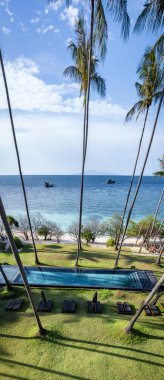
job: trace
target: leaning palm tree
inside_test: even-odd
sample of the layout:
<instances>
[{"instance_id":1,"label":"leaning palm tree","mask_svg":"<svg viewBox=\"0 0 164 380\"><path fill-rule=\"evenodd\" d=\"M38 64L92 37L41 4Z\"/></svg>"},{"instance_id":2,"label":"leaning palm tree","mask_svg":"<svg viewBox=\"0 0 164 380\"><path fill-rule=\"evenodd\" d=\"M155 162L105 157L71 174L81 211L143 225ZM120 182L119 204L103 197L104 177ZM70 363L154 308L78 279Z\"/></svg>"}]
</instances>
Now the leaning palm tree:
<instances>
[{"instance_id":1,"label":"leaning palm tree","mask_svg":"<svg viewBox=\"0 0 164 380\"><path fill-rule=\"evenodd\" d=\"M131 192L133 184L139 157L142 143L145 129L149 111L152 102L156 102L159 98L161 94L162 79L163 73L162 75L161 62L159 59L159 55L151 48L147 48L140 64L137 71L139 78L141 82L136 82L135 84L138 95L140 99L130 110L127 114L125 121L127 122L131 120L135 115L137 120L141 114L145 114L143 126L139 143L138 148L137 154L131 179L128 192L124 209L121 223L118 238L116 244L116 249L118 249L119 241L124 221L126 213Z\"/></svg>"},{"instance_id":2,"label":"leaning palm tree","mask_svg":"<svg viewBox=\"0 0 164 380\"><path fill-rule=\"evenodd\" d=\"M11 247L13 253L19 269L21 274L25 289L26 289L34 314L36 319L39 331L40 334L43 335L46 333L42 325L38 314L36 308L35 303L34 303L30 287L28 283L25 271L20 258L19 255L10 227L7 218L3 204L1 197L0 198L0 216L1 218L9 240Z\"/></svg>"},{"instance_id":3,"label":"leaning palm tree","mask_svg":"<svg viewBox=\"0 0 164 380\"><path fill-rule=\"evenodd\" d=\"M131 320L129 324L125 329L125 331L127 334L132 332L133 327L134 325L141 313L147 305L152 299L155 295L156 293L160 291L161 287L164 283L164 275L161 276L161 277L150 293L146 299L142 304L136 313Z\"/></svg>"},{"instance_id":4,"label":"leaning palm tree","mask_svg":"<svg viewBox=\"0 0 164 380\"><path fill-rule=\"evenodd\" d=\"M162 90L159 102L155 119L150 138L145 157L141 171L137 186L135 193L130 206L124 230L119 249L117 254L115 263L115 267L117 267L123 242L125 237L128 226L131 216L140 188L144 172L145 168L149 155L151 147L155 132L159 116L163 102L164 96L164 87L163 90Z\"/></svg>"},{"instance_id":5,"label":"leaning palm tree","mask_svg":"<svg viewBox=\"0 0 164 380\"><path fill-rule=\"evenodd\" d=\"M137 20L134 27L134 31L137 32L145 30L143 29L150 31L150 32L154 32L163 27L164 25L164 1L162 0L147 0L142 11Z\"/></svg>"},{"instance_id":6,"label":"leaning palm tree","mask_svg":"<svg viewBox=\"0 0 164 380\"><path fill-rule=\"evenodd\" d=\"M82 167L81 178L80 201L79 223L78 234L78 255L81 247L81 238L80 240L81 232L83 202L84 178L84 173L85 161L87 145L88 133L86 131L86 106L88 83L88 65L90 46L90 42L87 36L85 28L84 19L80 18L75 21L75 30L76 38L77 42L70 41L68 47L71 52L75 65L67 67L64 71L64 75L68 76L73 79L80 84L80 96L83 95L84 116L83 129L83 146ZM101 97L104 97L106 93L106 88L104 79L98 74L96 70L99 62L99 59L92 54L91 69L90 81L94 91L95 89Z\"/></svg>"}]
</instances>

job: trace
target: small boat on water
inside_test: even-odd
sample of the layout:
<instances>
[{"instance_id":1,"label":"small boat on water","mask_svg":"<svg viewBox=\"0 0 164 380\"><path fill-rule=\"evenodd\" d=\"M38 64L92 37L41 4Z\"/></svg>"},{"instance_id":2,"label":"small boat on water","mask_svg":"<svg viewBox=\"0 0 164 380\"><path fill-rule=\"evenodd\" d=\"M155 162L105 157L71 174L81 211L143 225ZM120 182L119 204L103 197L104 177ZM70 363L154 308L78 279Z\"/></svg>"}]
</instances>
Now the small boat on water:
<instances>
[{"instance_id":1,"label":"small boat on water","mask_svg":"<svg viewBox=\"0 0 164 380\"><path fill-rule=\"evenodd\" d=\"M49 183L50 182L44 182L44 186L47 188L52 187L54 187L54 185Z\"/></svg>"},{"instance_id":2,"label":"small boat on water","mask_svg":"<svg viewBox=\"0 0 164 380\"><path fill-rule=\"evenodd\" d=\"M115 180L113 180L109 178L108 177L107 184L114 184L115 182Z\"/></svg>"}]
</instances>

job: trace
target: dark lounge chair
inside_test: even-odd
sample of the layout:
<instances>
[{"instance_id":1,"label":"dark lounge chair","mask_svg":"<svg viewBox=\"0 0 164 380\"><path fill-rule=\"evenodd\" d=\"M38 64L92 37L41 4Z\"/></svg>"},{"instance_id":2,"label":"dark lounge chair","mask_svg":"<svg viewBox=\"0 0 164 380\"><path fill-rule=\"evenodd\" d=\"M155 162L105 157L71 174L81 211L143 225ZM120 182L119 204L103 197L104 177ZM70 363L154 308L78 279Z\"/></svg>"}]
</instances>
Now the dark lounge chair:
<instances>
[{"instance_id":1,"label":"dark lounge chair","mask_svg":"<svg viewBox=\"0 0 164 380\"><path fill-rule=\"evenodd\" d=\"M93 296L93 297L92 301L87 301L87 312L90 313L101 313L102 309L101 304L98 300L97 302L97 292L95 292Z\"/></svg>"},{"instance_id":2,"label":"dark lounge chair","mask_svg":"<svg viewBox=\"0 0 164 380\"><path fill-rule=\"evenodd\" d=\"M8 303L6 307L5 308L6 312L7 311L13 310L12 309L16 301L15 299L13 300L12 298Z\"/></svg>"},{"instance_id":3,"label":"dark lounge chair","mask_svg":"<svg viewBox=\"0 0 164 380\"><path fill-rule=\"evenodd\" d=\"M128 302L124 302L124 307L126 315L127 314L132 314L132 309L129 303Z\"/></svg>"},{"instance_id":4,"label":"dark lounge chair","mask_svg":"<svg viewBox=\"0 0 164 380\"><path fill-rule=\"evenodd\" d=\"M154 305L154 306L150 304L149 303L149 307L151 311L153 316L159 316L161 314L157 306Z\"/></svg>"},{"instance_id":5,"label":"dark lounge chair","mask_svg":"<svg viewBox=\"0 0 164 380\"><path fill-rule=\"evenodd\" d=\"M69 300L69 308L68 312L73 313L74 313L76 309L76 305L75 301L71 300L70 302Z\"/></svg>"},{"instance_id":6,"label":"dark lounge chair","mask_svg":"<svg viewBox=\"0 0 164 380\"><path fill-rule=\"evenodd\" d=\"M63 314L64 312L68 312L69 310L69 301L68 300L64 300L62 307L62 310Z\"/></svg>"},{"instance_id":7,"label":"dark lounge chair","mask_svg":"<svg viewBox=\"0 0 164 380\"><path fill-rule=\"evenodd\" d=\"M21 306L22 307L24 300L22 299L16 299L16 300L12 308L12 310L16 311L20 310Z\"/></svg>"},{"instance_id":8,"label":"dark lounge chair","mask_svg":"<svg viewBox=\"0 0 164 380\"><path fill-rule=\"evenodd\" d=\"M125 314L125 311L124 306L122 302L117 302L117 307L119 315L120 314Z\"/></svg>"},{"instance_id":9,"label":"dark lounge chair","mask_svg":"<svg viewBox=\"0 0 164 380\"><path fill-rule=\"evenodd\" d=\"M43 299L41 299L37 308L37 311L40 312L44 311L45 303Z\"/></svg>"},{"instance_id":10,"label":"dark lounge chair","mask_svg":"<svg viewBox=\"0 0 164 380\"><path fill-rule=\"evenodd\" d=\"M45 296L44 291L41 291L41 293L42 299L41 299L37 308L37 311L40 312L50 312L52 308L53 304L53 301L51 300L47 300Z\"/></svg>"},{"instance_id":11,"label":"dark lounge chair","mask_svg":"<svg viewBox=\"0 0 164 380\"><path fill-rule=\"evenodd\" d=\"M149 307L150 306L145 306L144 309L146 316L152 316L152 313Z\"/></svg>"},{"instance_id":12,"label":"dark lounge chair","mask_svg":"<svg viewBox=\"0 0 164 380\"><path fill-rule=\"evenodd\" d=\"M53 301L52 300L48 300L47 299L46 304L44 308L45 313L46 312L50 312L52 308L53 304Z\"/></svg>"}]
</instances>

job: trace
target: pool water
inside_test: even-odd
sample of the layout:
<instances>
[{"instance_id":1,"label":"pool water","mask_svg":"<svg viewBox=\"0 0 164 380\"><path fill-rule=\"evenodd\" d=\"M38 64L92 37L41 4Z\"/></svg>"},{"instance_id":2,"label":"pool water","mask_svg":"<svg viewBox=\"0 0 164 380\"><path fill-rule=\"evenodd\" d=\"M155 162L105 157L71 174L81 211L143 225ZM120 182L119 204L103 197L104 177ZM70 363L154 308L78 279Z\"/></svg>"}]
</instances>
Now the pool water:
<instances>
[{"instance_id":1,"label":"pool water","mask_svg":"<svg viewBox=\"0 0 164 380\"><path fill-rule=\"evenodd\" d=\"M63 268L49 267L24 267L28 281L31 286L64 287L87 288L109 288L120 289L139 290L144 289L151 290L151 289L156 281L156 277L150 271L130 270L112 270L94 269L96 270L88 269ZM10 280L14 285L23 285L22 278L17 267L7 266L3 266L6 274ZM1 284L1 277L0 282Z\"/></svg>"}]
</instances>

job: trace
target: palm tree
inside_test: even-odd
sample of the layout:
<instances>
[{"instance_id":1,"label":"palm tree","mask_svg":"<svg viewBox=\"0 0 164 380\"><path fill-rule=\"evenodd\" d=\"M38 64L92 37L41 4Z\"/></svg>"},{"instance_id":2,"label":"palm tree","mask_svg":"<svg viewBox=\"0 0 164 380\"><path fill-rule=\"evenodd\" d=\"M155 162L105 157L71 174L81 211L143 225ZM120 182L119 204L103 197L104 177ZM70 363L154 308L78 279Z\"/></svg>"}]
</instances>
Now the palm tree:
<instances>
[{"instance_id":1,"label":"palm tree","mask_svg":"<svg viewBox=\"0 0 164 380\"><path fill-rule=\"evenodd\" d=\"M127 114L125 121L130 121L136 114L136 120L143 113L145 113L144 121L136 158L132 176L128 192L124 209L118 237L116 245L117 250L121 233L125 217L130 196L133 184L137 166L144 134L145 129L149 111L151 105L153 101L156 102L159 98L161 94L162 72L161 67L161 63L159 60L158 54L151 48L147 48L140 64L137 71L139 78L142 82L136 82L135 84L138 95L140 99L130 110Z\"/></svg>"},{"instance_id":2,"label":"palm tree","mask_svg":"<svg viewBox=\"0 0 164 380\"><path fill-rule=\"evenodd\" d=\"M39 264L39 262L36 247L32 229L32 227L29 210L28 205L26 192L23 175L22 172L20 157L19 152L16 135L12 112L8 87L5 70L3 62L3 59L1 49L0 52L0 62L2 70L3 79L5 87L7 101L9 113L10 120L11 126L14 142L15 147L18 166L20 177L23 193L25 204L26 211L29 225L32 241L34 249L35 257L35 263L38 264Z\"/></svg>"},{"instance_id":3,"label":"palm tree","mask_svg":"<svg viewBox=\"0 0 164 380\"><path fill-rule=\"evenodd\" d=\"M35 317L38 325L39 331L40 334L44 336L45 332L44 328L43 328L38 314L34 303L30 287L27 280L23 265L22 264L15 242L13 238L11 230L9 224L7 220L6 214L4 208L1 197L0 198L0 215L10 243L11 247L13 253L19 269L24 283L24 286L27 292L32 308L34 312Z\"/></svg>"},{"instance_id":4,"label":"palm tree","mask_svg":"<svg viewBox=\"0 0 164 380\"><path fill-rule=\"evenodd\" d=\"M159 254L156 261L156 263L159 267L161 265L161 261L162 255L164 252L164 244L162 244L159 250Z\"/></svg>"},{"instance_id":5,"label":"palm tree","mask_svg":"<svg viewBox=\"0 0 164 380\"><path fill-rule=\"evenodd\" d=\"M120 254L122 246L126 233L129 222L134 206L137 196L139 191L143 176L145 168L148 158L154 135L156 128L160 112L164 97L164 87L163 89L158 106L156 115L152 131L149 142L145 157L144 162L142 167L140 176L138 182L136 190L131 204L130 207L128 214L124 231L121 241L121 243L117 254L115 263L115 267L117 267Z\"/></svg>"},{"instance_id":6,"label":"palm tree","mask_svg":"<svg viewBox=\"0 0 164 380\"><path fill-rule=\"evenodd\" d=\"M144 308L151 300L156 293L156 292L160 291L160 289L164 282L164 275L162 275L162 276L152 290L146 299L140 307L136 313L131 320L129 324L125 329L125 331L127 334L132 332L133 327L134 325L141 313L144 309Z\"/></svg>"},{"instance_id":7,"label":"palm tree","mask_svg":"<svg viewBox=\"0 0 164 380\"><path fill-rule=\"evenodd\" d=\"M90 41L86 34L84 22L83 17L75 21L75 33L77 38L77 44L72 41L69 42L68 48L71 52L72 58L75 62L75 66L71 66L67 67L64 71L64 75L68 76L73 79L80 84L80 96L83 95L84 97L83 101L84 111L83 134L83 148L82 167L81 178L80 201L79 223L78 234L78 255L81 247L81 231L82 215L83 201L84 179L84 171L86 152L87 146L88 130L86 134L86 103L88 84L88 65L90 46ZM104 79L99 75L96 71L99 61L98 57L96 57L92 53L91 70L90 81L94 91L95 90L99 93L101 97L104 97L106 93L106 88Z\"/></svg>"},{"instance_id":8,"label":"palm tree","mask_svg":"<svg viewBox=\"0 0 164 380\"><path fill-rule=\"evenodd\" d=\"M164 153L163 156L160 160L159 158L160 166L161 170L153 173L154 175L159 176L164 176Z\"/></svg>"},{"instance_id":9,"label":"palm tree","mask_svg":"<svg viewBox=\"0 0 164 380\"><path fill-rule=\"evenodd\" d=\"M139 32L144 30L145 29L152 32L156 32L156 31L164 26L164 4L163 0L147 0L142 11L137 20L134 27L134 32Z\"/></svg>"}]
</instances>

